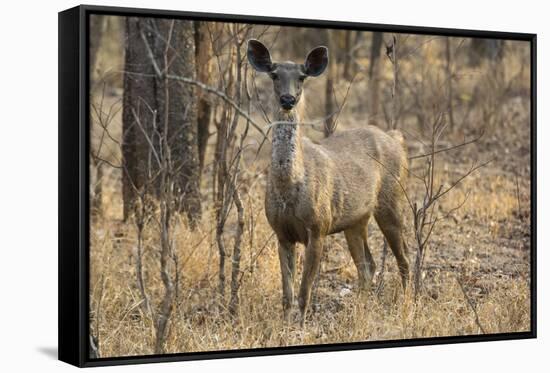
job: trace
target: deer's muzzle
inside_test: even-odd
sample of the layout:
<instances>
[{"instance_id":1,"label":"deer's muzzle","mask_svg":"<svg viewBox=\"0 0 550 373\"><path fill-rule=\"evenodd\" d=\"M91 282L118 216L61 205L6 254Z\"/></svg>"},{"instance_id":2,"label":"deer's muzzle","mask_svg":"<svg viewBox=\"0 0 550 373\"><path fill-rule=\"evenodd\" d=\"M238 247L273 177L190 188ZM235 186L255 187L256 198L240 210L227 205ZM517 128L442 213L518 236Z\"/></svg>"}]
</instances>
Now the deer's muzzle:
<instances>
[{"instance_id":1,"label":"deer's muzzle","mask_svg":"<svg viewBox=\"0 0 550 373\"><path fill-rule=\"evenodd\" d=\"M293 96L289 94L285 94L280 96L280 104L283 109L288 110L292 109L295 106L296 102L296 98Z\"/></svg>"}]
</instances>

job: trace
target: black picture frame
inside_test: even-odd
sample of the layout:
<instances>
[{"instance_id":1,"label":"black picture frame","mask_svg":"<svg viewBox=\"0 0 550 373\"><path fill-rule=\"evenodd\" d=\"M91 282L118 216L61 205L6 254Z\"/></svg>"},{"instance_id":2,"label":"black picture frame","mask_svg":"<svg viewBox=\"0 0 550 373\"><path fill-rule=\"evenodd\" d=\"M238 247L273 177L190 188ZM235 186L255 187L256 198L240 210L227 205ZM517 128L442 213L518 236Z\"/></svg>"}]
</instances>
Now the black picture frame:
<instances>
[{"instance_id":1,"label":"black picture frame","mask_svg":"<svg viewBox=\"0 0 550 373\"><path fill-rule=\"evenodd\" d=\"M381 348L536 338L537 325L536 238L536 59L537 34L425 27L310 20L161 10L81 5L59 13L59 130L59 290L59 335L59 360L81 367L225 358ZM89 183L88 155L89 145L89 91L88 38L89 18L91 14L153 17L294 26L312 26L320 28L332 28L417 34L434 34L446 36L493 38L527 41L531 47L531 255L531 331L525 332L382 341L223 351L90 359L88 355L90 341L88 324L89 310L88 296L89 292Z\"/></svg>"}]
</instances>

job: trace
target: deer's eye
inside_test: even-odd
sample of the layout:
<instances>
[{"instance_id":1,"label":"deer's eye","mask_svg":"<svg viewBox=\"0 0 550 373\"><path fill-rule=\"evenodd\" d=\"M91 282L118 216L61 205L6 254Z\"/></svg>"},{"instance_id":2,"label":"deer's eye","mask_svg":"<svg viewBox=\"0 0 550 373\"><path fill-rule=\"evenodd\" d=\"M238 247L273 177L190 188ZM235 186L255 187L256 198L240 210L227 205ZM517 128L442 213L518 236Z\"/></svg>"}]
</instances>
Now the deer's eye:
<instances>
[{"instance_id":1,"label":"deer's eye","mask_svg":"<svg viewBox=\"0 0 550 373\"><path fill-rule=\"evenodd\" d=\"M273 73L271 73L270 76L272 80L278 80L279 78L277 74Z\"/></svg>"},{"instance_id":2,"label":"deer's eye","mask_svg":"<svg viewBox=\"0 0 550 373\"><path fill-rule=\"evenodd\" d=\"M306 79L307 76L305 75L303 75L299 77L299 81L302 82Z\"/></svg>"}]
</instances>

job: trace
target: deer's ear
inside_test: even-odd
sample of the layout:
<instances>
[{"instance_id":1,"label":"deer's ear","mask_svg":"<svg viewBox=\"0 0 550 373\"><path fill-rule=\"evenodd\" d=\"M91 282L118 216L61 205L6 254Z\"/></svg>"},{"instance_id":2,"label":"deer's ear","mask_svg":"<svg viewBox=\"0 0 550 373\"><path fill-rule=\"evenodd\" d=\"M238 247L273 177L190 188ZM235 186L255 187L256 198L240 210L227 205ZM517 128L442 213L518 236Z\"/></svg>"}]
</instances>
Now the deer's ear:
<instances>
[{"instance_id":1,"label":"deer's ear","mask_svg":"<svg viewBox=\"0 0 550 373\"><path fill-rule=\"evenodd\" d=\"M256 70L260 72L269 72L273 70L273 65L270 54L266 46L259 41L251 38L248 42L247 55L249 62L253 67Z\"/></svg>"},{"instance_id":2,"label":"deer's ear","mask_svg":"<svg viewBox=\"0 0 550 373\"><path fill-rule=\"evenodd\" d=\"M315 77L321 75L327 67L329 61L328 58L328 48L321 46L310 51L306 58L304 65L305 73L309 76Z\"/></svg>"}]
</instances>

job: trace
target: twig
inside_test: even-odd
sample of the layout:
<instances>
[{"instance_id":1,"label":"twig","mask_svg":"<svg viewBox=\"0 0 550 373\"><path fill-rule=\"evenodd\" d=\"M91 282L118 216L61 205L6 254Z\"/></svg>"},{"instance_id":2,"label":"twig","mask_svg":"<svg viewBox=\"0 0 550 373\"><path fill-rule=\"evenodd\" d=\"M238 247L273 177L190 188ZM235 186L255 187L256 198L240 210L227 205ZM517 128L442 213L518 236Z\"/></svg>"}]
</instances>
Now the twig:
<instances>
[{"instance_id":1,"label":"twig","mask_svg":"<svg viewBox=\"0 0 550 373\"><path fill-rule=\"evenodd\" d=\"M336 112L334 119L332 132L335 132L338 124L338 121L340 114L345 106L347 102L348 95L357 75L357 72L352 78L348 85L345 95L341 104Z\"/></svg>"},{"instance_id":2,"label":"twig","mask_svg":"<svg viewBox=\"0 0 550 373\"><path fill-rule=\"evenodd\" d=\"M481 323L475 306L473 302L469 296L468 296L462 283L458 277L459 276L455 275L455 278L460 287L461 290L470 307L474 314L476 323L479 328L482 332L483 334L487 334Z\"/></svg>"},{"instance_id":3,"label":"twig","mask_svg":"<svg viewBox=\"0 0 550 373\"><path fill-rule=\"evenodd\" d=\"M272 232L271 234L266 240L261 248L254 257L247 268L241 272L241 275L239 279L239 287L242 282L243 277L244 275L247 271L252 272L255 264L260 256L268 245L271 239L275 236L275 232Z\"/></svg>"},{"instance_id":4,"label":"twig","mask_svg":"<svg viewBox=\"0 0 550 373\"><path fill-rule=\"evenodd\" d=\"M522 211L521 204L520 193L519 180L517 172L515 173L516 189L516 193L518 208L518 217L522 216L521 215L521 209Z\"/></svg>"},{"instance_id":5,"label":"twig","mask_svg":"<svg viewBox=\"0 0 550 373\"><path fill-rule=\"evenodd\" d=\"M386 264L387 252L388 252L387 247L387 243L386 239L384 239L383 246L381 264L381 269L379 275L378 284L375 293L379 297L384 287L384 277Z\"/></svg>"},{"instance_id":6,"label":"twig","mask_svg":"<svg viewBox=\"0 0 550 373\"><path fill-rule=\"evenodd\" d=\"M217 89L197 80L177 75L166 73L165 71L161 71L155 59L150 46L143 32L141 34L148 54L153 66L157 78L162 79L168 79L178 81L197 86L204 90L217 96L232 106L239 114L249 120L253 127L260 132L261 135L265 138L266 136L260 125L255 122L235 101L230 98L223 92ZM150 76L151 74L134 73L134 72L125 71L125 73L143 76Z\"/></svg>"},{"instance_id":7,"label":"twig","mask_svg":"<svg viewBox=\"0 0 550 373\"><path fill-rule=\"evenodd\" d=\"M169 74L166 76L170 79L183 82L197 86L208 92L213 94L219 97L229 104L242 116L249 121L252 126L265 138L267 138L266 134L262 130L260 125L250 117L248 113L241 109L239 105L224 93L219 91L218 90L203 83L195 80L184 77Z\"/></svg>"},{"instance_id":8,"label":"twig","mask_svg":"<svg viewBox=\"0 0 550 373\"><path fill-rule=\"evenodd\" d=\"M459 144L451 146L450 147L441 149L434 151L434 154L437 154L454 150L474 143L478 141L482 138L484 134L484 129L480 134L480 135L475 138L471 140L465 141ZM427 157L432 155L431 151L430 153L421 154L421 155L410 156L408 159L410 160L422 158Z\"/></svg>"}]
</instances>

